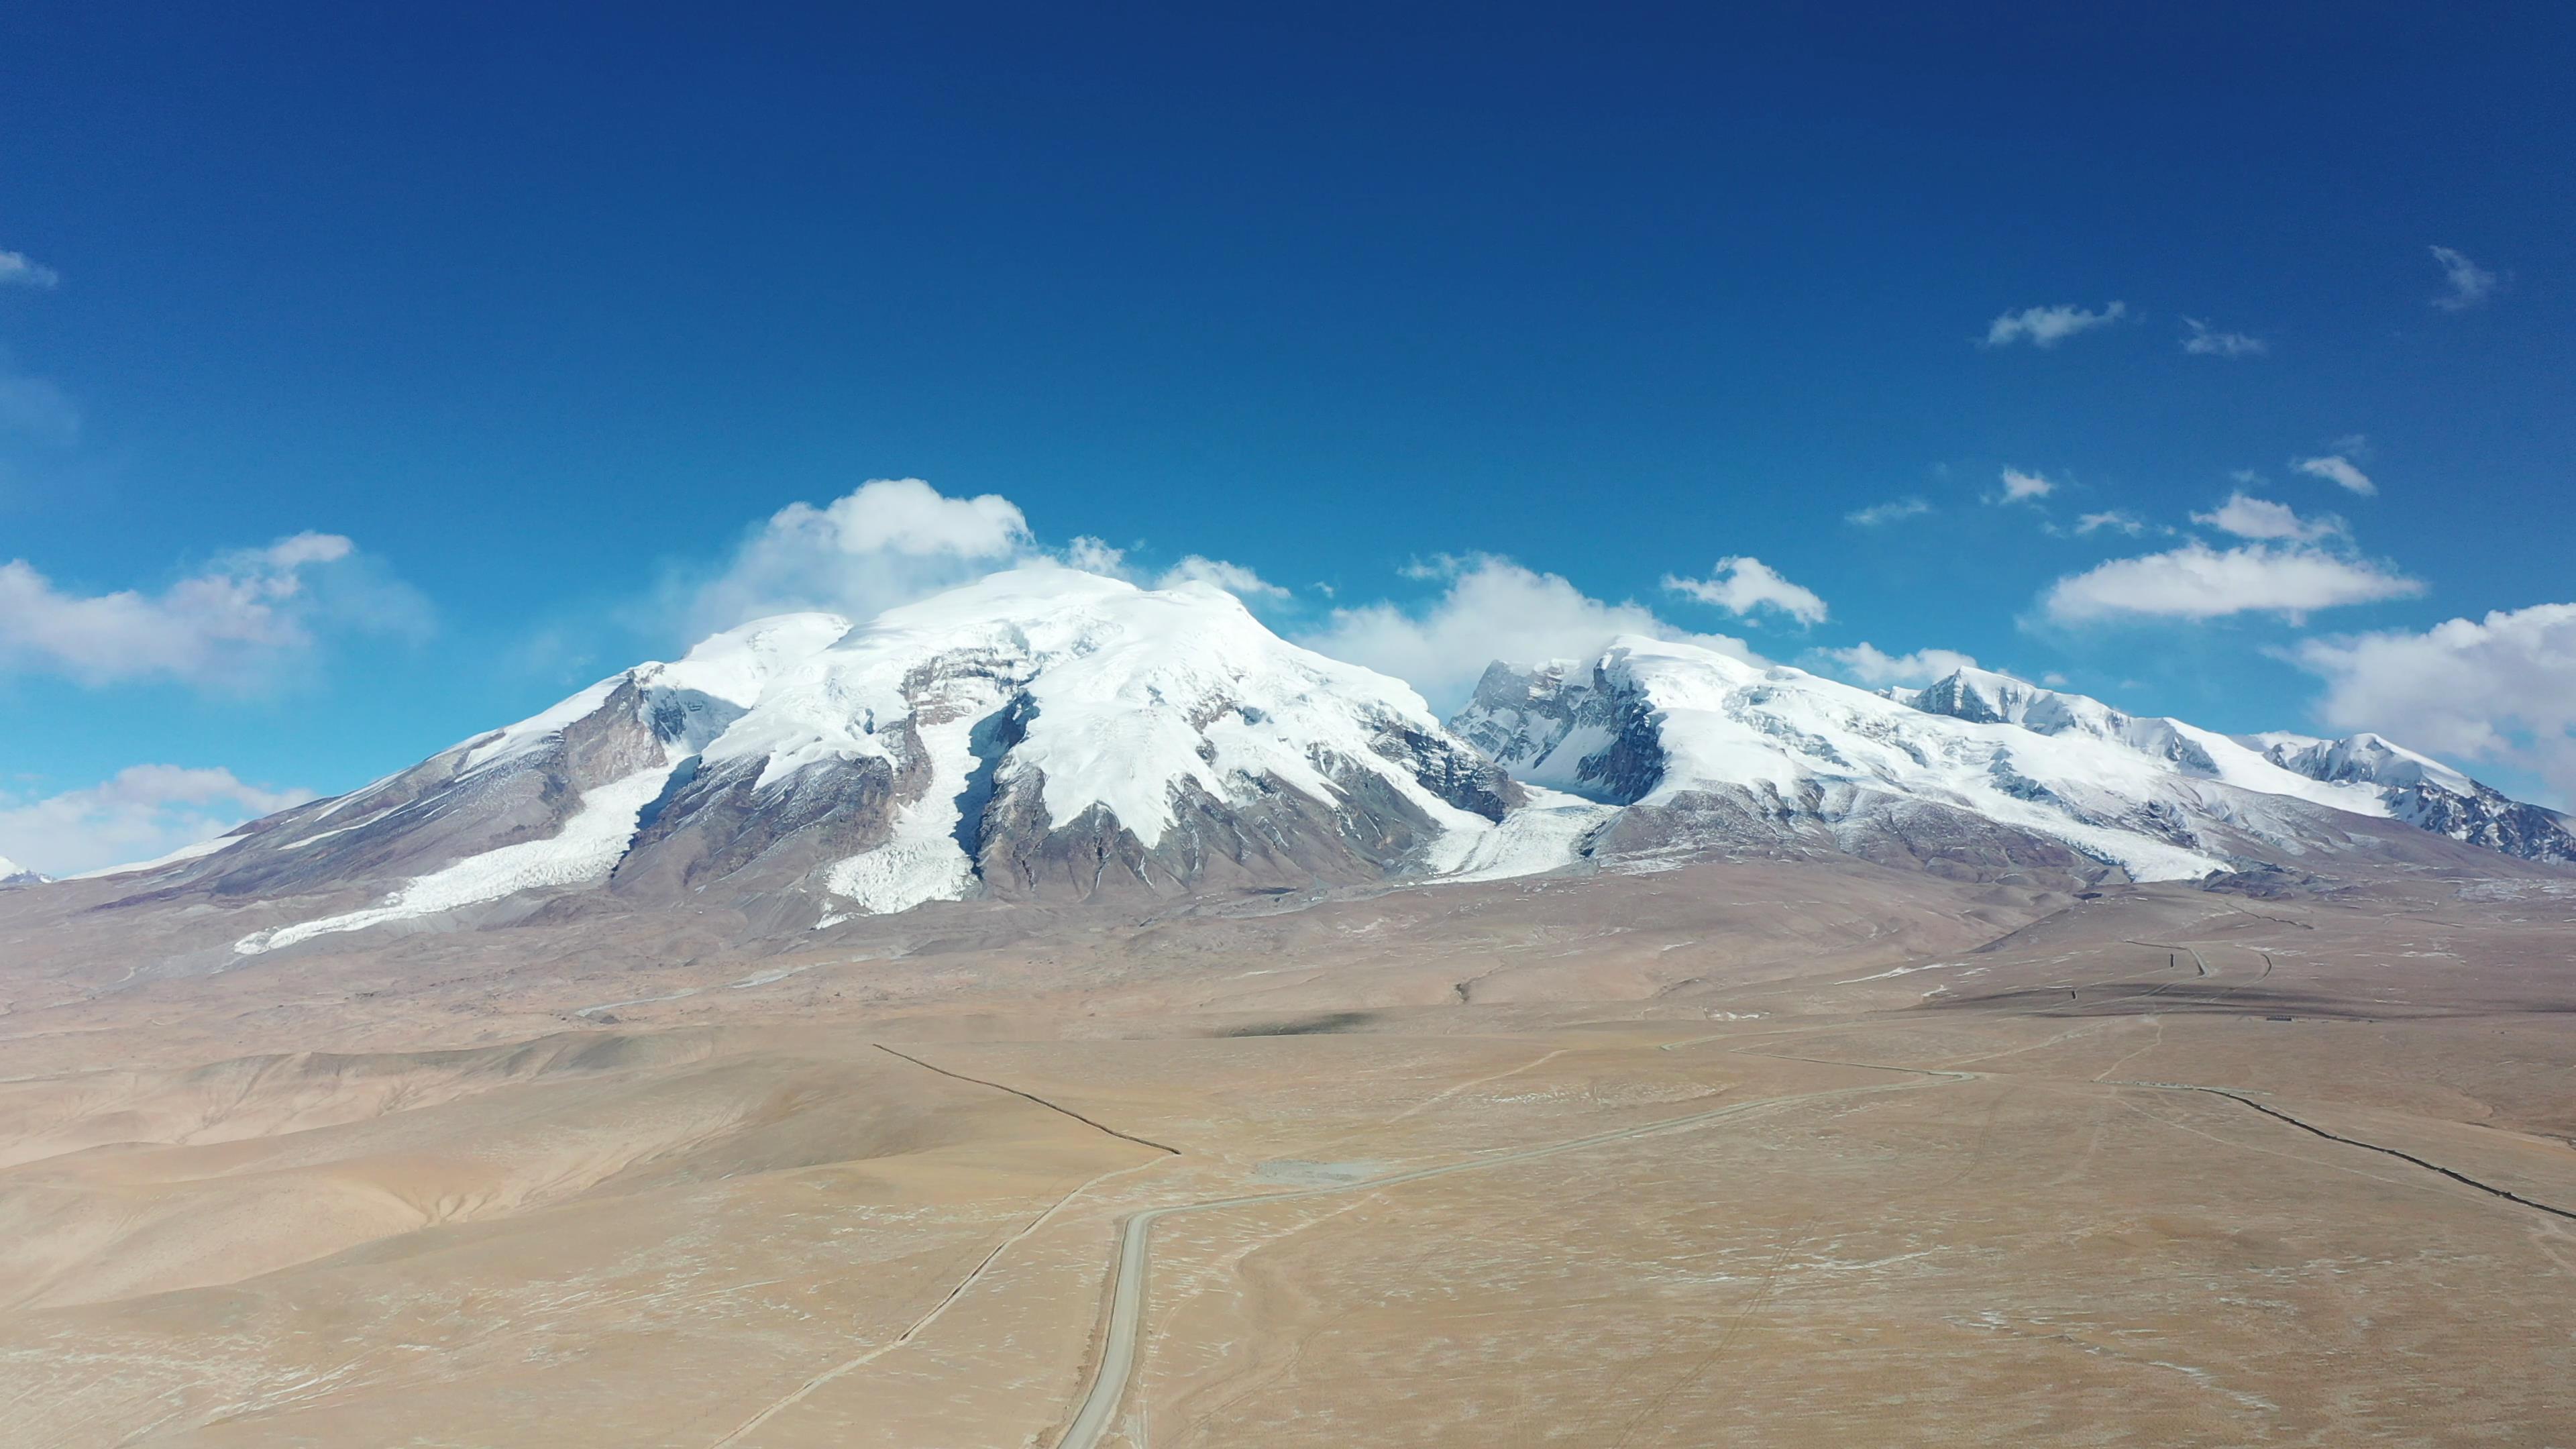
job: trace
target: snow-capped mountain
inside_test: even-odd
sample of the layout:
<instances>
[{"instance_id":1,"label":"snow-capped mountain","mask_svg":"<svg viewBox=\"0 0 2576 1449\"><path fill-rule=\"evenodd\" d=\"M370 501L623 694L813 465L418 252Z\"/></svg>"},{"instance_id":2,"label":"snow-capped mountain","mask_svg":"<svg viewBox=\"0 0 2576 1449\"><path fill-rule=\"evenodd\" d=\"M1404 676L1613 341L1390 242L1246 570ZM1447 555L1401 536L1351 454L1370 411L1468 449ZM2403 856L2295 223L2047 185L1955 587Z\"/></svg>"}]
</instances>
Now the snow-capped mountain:
<instances>
[{"instance_id":1,"label":"snow-capped mountain","mask_svg":"<svg viewBox=\"0 0 2576 1449\"><path fill-rule=\"evenodd\" d=\"M2310 779L2374 786L2390 817L2457 840L2527 859L2576 864L2576 822L2559 812L2516 800L2437 761L2368 732L2333 740L2281 732L2268 732L2241 739L2273 762Z\"/></svg>"},{"instance_id":2,"label":"snow-capped mountain","mask_svg":"<svg viewBox=\"0 0 2576 1449\"><path fill-rule=\"evenodd\" d=\"M709 638L679 660L626 669L524 721L471 738L352 794L298 806L144 866L103 872L124 907L162 901L231 925L232 952L247 956L366 928L447 929L621 906L718 905L771 932L967 899L1071 901L1521 875L1590 860L1732 851L1844 853L1946 873L2038 872L2054 881L2186 879L2323 856L2465 842L2542 861L2576 862L2566 820L2376 738L2231 737L1970 669L1918 692L1876 692L1687 645L1626 636L1583 663L1488 671L1470 705L1444 727L1405 684L1286 643L1222 590L1195 584L1157 591L1057 566L1015 569L859 624L825 613L767 618Z\"/></svg>"},{"instance_id":3,"label":"snow-capped mountain","mask_svg":"<svg viewBox=\"0 0 2576 1449\"><path fill-rule=\"evenodd\" d=\"M1918 693L1865 691L1795 669L1759 665L1693 646L1629 636L1592 661L1522 672L1495 665L1450 727L1523 779L1624 807L1597 847L1608 852L1807 844L1868 856L1966 864L2116 868L2134 879L2190 878L2352 845L2357 816L2425 824L2434 813L2400 809L2396 794L2430 788L2518 822L2519 836L2450 834L2538 859L2560 859L2568 838L2560 822L2450 772L2392 783L2307 764L2173 719L2132 717L2092 699L2039 688L1998 674L1965 669Z\"/></svg>"},{"instance_id":4,"label":"snow-capped mountain","mask_svg":"<svg viewBox=\"0 0 2576 1449\"><path fill-rule=\"evenodd\" d=\"M784 921L896 912L936 899L1051 899L1509 872L1561 863L1565 837L1599 812L1562 799L1503 822L1529 794L1446 730L1403 683L1286 644L1223 591L1197 583L1156 592L1066 568L1010 571L857 625L822 613L769 618L711 638L678 661L630 668L521 723L469 740L358 792L259 820L154 880L154 893L282 903L291 920L244 935L237 949L251 955L327 934L414 921L575 886L638 902L715 899Z\"/></svg>"},{"instance_id":5,"label":"snow-capped mountain","mask_svg":"<svg viewBox=\"0 0 2576 1449\"><path fill-rule=\"evenodd\" d=\"M51 878L21 866L6 857L0 857L0 887L46 883Z\"/></svg>"}]
</instances>

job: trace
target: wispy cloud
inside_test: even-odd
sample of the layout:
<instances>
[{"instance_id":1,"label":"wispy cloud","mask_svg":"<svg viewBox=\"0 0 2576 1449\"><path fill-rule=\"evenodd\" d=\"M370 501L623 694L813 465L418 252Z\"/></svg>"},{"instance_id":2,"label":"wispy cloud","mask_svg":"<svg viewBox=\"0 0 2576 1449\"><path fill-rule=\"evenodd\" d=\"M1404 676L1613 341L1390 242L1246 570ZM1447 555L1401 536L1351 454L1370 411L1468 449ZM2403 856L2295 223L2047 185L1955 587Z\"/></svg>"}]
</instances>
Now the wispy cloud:
<instances>
[{"instance_id":1,"label":"wispy cloud","mask_svg":"<svg viewBox=\"0 0 2576 1449\"><path fill-rule=\"evenodd\" d=\"M40 289L50 289L58 285L61 279L58 272L16 251L0 250L0 286L22 286Z\"/></svg>"},{"instance_id":2,"label":"wispy cloud","mask_svg":"<svg viewBox=\"0 0 2576 1449\"><path fill-rule=\"evenodd\" d=\"M2246 539L2309 542L2347 534L2350 528L2343 519L2330 515L2302 519L2290 506L2237 491L2210 513L2193 513L2192 521Z\"/></svg>"},{"instance_id":3,"label":"wispy cloud","mask_svg":"<svg viewBox=\"0 0 2576 1449\"><path fill-rule=\"evenodd\" d=\"M14 370L5 352L0 352L0 435L14 435L48 446L67 446L78 439L82 425L80 409L62 389L46 379Z\"/></svg>"},{"instance_id":4,"label":"wispy cloud","mask_svg":"<svg viewBox=\"0 0 2576 1449\"><path fill-rule=\"evenodd\" d=\"M1739 616L1748 616L1767 608L1785 613L1801 624L1811 625L1824 621L1828 613L1826 602L1813 591L1790 581L1757 558L1747 556L1719 558L1709 579L1694 579L1667 574L1661 582L1665 590L1728 610Z\"/></svg>"},{"instance_id":5,"label":"wispy cloud","mask_svg":"<svg viewBox=\"0 0 2576 1449\"><path fill-rule=\"evenodd\" d=\"M1448 583L1437 599L1415 607L1386 602L1334 610L1325 626L1296 636L1307 647L1399 677L1423 693L1443 714L1463 704L1487 665L1496 661L1522 666L1558 659L1587 660L1623 633L1696 643L1739 658L1755 658L1742 639L1678 629L1635 602L1609 603L1586 595L1564 577L1535 571L1504 557L1480 555L1437 559L1424 566Z\"/></svg>"},{"instance_id":6,"label":"wispy cloud","mask_svg":"<svg viewBox=\"0 0 2576 1449\"><path fill-rule=\"evenodd\" d=\"M1161 575L1157 581L1157 588L1170 588L1184 582L1209 584L1243 598L1285 599L1291 595L1289 589L1265 581L1252 569L1226 561L1191 554Z\"/></svg>"},{"instance_id":7,"label":"wispy cloud","mask_svg":"<svg viewBox=\"0 0 2576 1449\"><path fill-rule=\"evenodd\" d=\"M417 633L427 629L428 607L418 594L358 555L349 538L307 531L260 548L234 551L155 596L128 590L90 596L62 589L23 559L0 564L0 666L48 671L94 685L157 677L230 689L256 686L278 668L311 650L326 630Z\"/></svg>"},{"instance_id":8,"label":"wispy cloud","mask_svg":"<svg viewBox=\"0 0 2576 1449\"><path fill-rule=\"evenodd\" d=\"M1909 497L1876 504L1846 513L1846 522L1865 527L1875 527L1933 512L1933 505L1919 497Z\"/></svg>"},{"instance_id":9,"label":"wispy cloud","mask_svg":"<svg viewBox=\"0 0 2576 1449\"><path fill-rule=\"evenodd\" d=\"M1853 647L1820 651L1822 657L1831 663L1831 670L1857 683L1874 686L1897 684L1926 685L1964 668L1978 668L1976 658L1961 652L1933 647L1899 655L1888 653L1865 641Z\"/></svg>"},{"instance_id":10,"label":"wispy cloud","mask_svg":"<svg viewBox=\"0 0 2576 1449\"><path fill-rule=\"evenodd\" d=\"M2182 340L2182 350L2189 354L2234 357L2256 356L2268 353L2268 344L2264 339L2239 332L2216 330L2200 319L2185 317L2184 321L2187 330Z\"/></svg>"},{"instance_id":11,"label":"wispy cloud","mask_svg":"<svg viewBox=\"0 0 2576 1449\"><path fill-rule=\"evenodd\" d=\"M2150 526L2143 520L2125 510L2111 510L2080 515L2073 531L2081 536L2106 531L2118 532L2131 536L2143 535Z\"/></svg>"},{"instance_id":12,"label":"wispy cloud","mask_svg":"<svg viewBox=\"0 0 2576 1449\"><path fill-rule=\"evenodd\" d=\"M2441 246L2431 246L2429 251L2442 270L2448 290L2431 299L2431 304L2441 310L2457 312L2480 306L2496 292L2503 280L2497 273L2482 267L2457 250Z\"/></svg>"},{"instance_id":13,"label":"wispy cloud","mask_svg":"<svg viewBox=\"0 0 2576 1449\"><path fill-rule=\"evenodd\" d=\"M2201 620L2243 613L2276 613L2297 620L2313 610L2419 595L2425 585L2379 565L2307 544L2283 545L2258 542L2217 551L2196 540L2182 547L2153 555L2108 561L2088 571L2058 580L2042 597L2046 614L2058 622L2079 623L2127 617Z\"/></svg>"},{"instance_id":14,"label":"wispy cloud","mask_svg":"<svg viewBox=\"0 0 2576 1449\"><path fill-rule=\"evenodd\" d=\"M2356 494L2366 496L2375 495L2377 489L2373 480L2348 458L2340 454L2292 460L2291 466L2300 473L2328 481Z\"/></svg>"},{"instance_id":15,"label":"wispy cloud","mask_svg":"<svg viewBox=\"0 0 2576 1449\"><path fill-rule=\"evenodd\" d=\"M1981 345L1998 348L2026 340L2036 348L2048 349L2075 335L2116 323L2128 313L2124 303L2114 299L2098 312L2070 304L2028 308L2000 315L1991 322Z\"/></svg>"},{"instance_id":16,"label":"wispy cloud","mask_svg":"<svg viewBox=\"0 0 2576 1449\"><path fill-rule=\"evenodd\" d=\"M1095 536L1084 535L1075 537L1063 552L1063 561L1067 566L1088 572L1117 577L1127 577L1126 550L1108 544Z\"/></svg>"},{"instance_id":17,"label":"wispy cloud","mask_svg":"<svg viewBox=\"0 0 2576 1449\"><path fill-rule=\"evenodd\" d=\"M0 793L0 854L38 871L59 876L158 857L231 830L242 822L314 798L312 790L266 787L243 782L227 769L150 764L128 767L101 784L38 798L22 798Z\"/></svg>"}]
</instances>

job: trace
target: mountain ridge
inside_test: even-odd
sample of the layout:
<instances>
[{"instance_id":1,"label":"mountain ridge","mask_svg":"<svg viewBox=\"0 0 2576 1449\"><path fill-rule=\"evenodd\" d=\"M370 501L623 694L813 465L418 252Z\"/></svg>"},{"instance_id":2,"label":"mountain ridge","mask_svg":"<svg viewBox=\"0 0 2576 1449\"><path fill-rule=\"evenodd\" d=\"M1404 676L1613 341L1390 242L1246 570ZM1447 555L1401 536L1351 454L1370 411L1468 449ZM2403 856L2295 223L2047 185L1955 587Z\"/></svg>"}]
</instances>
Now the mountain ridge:
<instances>
[{"instance_id":1,"label":"mountain ridge","mask_svg":"<svg viewBox=\"0 0 2576 1449\"><path fill-rule=\"evenodd\" d=\"M2230 736L1969 668L1916 691L1874 691L1681 643L1624 635L1587 660L1488 668L1469 704L1443 722L1403 683L1287 643L1224 591L1200 583L1155 590L1052 565L1013 569L859 623L823 612L773 616L709 637L678 660L625 669L518 723L477 735L347 795L297 806L134 872L125 906L179 901L239 912L238 955L256 955L341 932L505 924L539 910L721 903L763 931L795 931L942 902L1081 902L1504 878L1571 867L1712 853L1838 853L1935 873L2027 877L2069 890L2112 880L2193 880L2398 855L2432 837L2554 866L2576 862L2568 821L2378 737Z\"/></svg>"}]
</instances>

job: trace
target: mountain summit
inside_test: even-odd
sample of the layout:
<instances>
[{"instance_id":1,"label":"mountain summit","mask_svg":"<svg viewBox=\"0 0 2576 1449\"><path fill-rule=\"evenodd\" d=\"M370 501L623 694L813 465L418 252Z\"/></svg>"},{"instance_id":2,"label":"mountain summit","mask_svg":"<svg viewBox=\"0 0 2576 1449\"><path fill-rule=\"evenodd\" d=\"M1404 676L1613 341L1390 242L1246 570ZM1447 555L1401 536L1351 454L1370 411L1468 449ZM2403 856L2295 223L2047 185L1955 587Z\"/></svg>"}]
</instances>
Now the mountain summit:
<instances>
[{"instance_id":1,"label":"mountain summit","mask_svg":"<svg viewBox=\"0 0 2576 1449\"><path fill-rule=\"evenodd\" d=\"M303 899L290 923L245 935L238 949L253 954L329 933L415 921L548 888L584 885L640 902L714 898L784 925L975 897L1060 900L1355 882L1496 868L1526 828L1502 824L1528 794L1444 728L1406 685L1285 643L1221 589L1195 583L1157 592L1068 568L1034 567L1006 572L858 625L824 613L768 618L708 639L679 661L630 668L523 722L477 737L361 791L258 821L186 869L183 888L223 898Z\"/></svg>"}]
</instances>

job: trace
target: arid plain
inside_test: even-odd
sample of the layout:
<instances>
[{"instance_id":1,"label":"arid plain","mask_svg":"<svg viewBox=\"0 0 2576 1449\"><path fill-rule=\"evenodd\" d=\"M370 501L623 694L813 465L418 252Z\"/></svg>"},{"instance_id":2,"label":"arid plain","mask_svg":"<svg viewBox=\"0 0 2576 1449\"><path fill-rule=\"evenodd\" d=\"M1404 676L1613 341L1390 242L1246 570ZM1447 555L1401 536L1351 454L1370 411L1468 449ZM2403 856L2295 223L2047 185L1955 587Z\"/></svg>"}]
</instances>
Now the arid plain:
<instances>
[{"instance_id":1,"label":"arid plain","mask_svg":"<svg viewBox=\"0 0 2576 1449\"><path fill-rule=\"evenodd\" d=\"M2211 889L1963 882L1823 858L1729 863L1132 914L946 905L752 952L723 918L586 916L137 978L138 943L80 925L86 886L24 894L0 920L0 1387L11 1445L1109 1446L2576 1443L2576 879L2506 861L2493 879L2433 869L2260 896Z\"/></svg>"}]
</instances>

